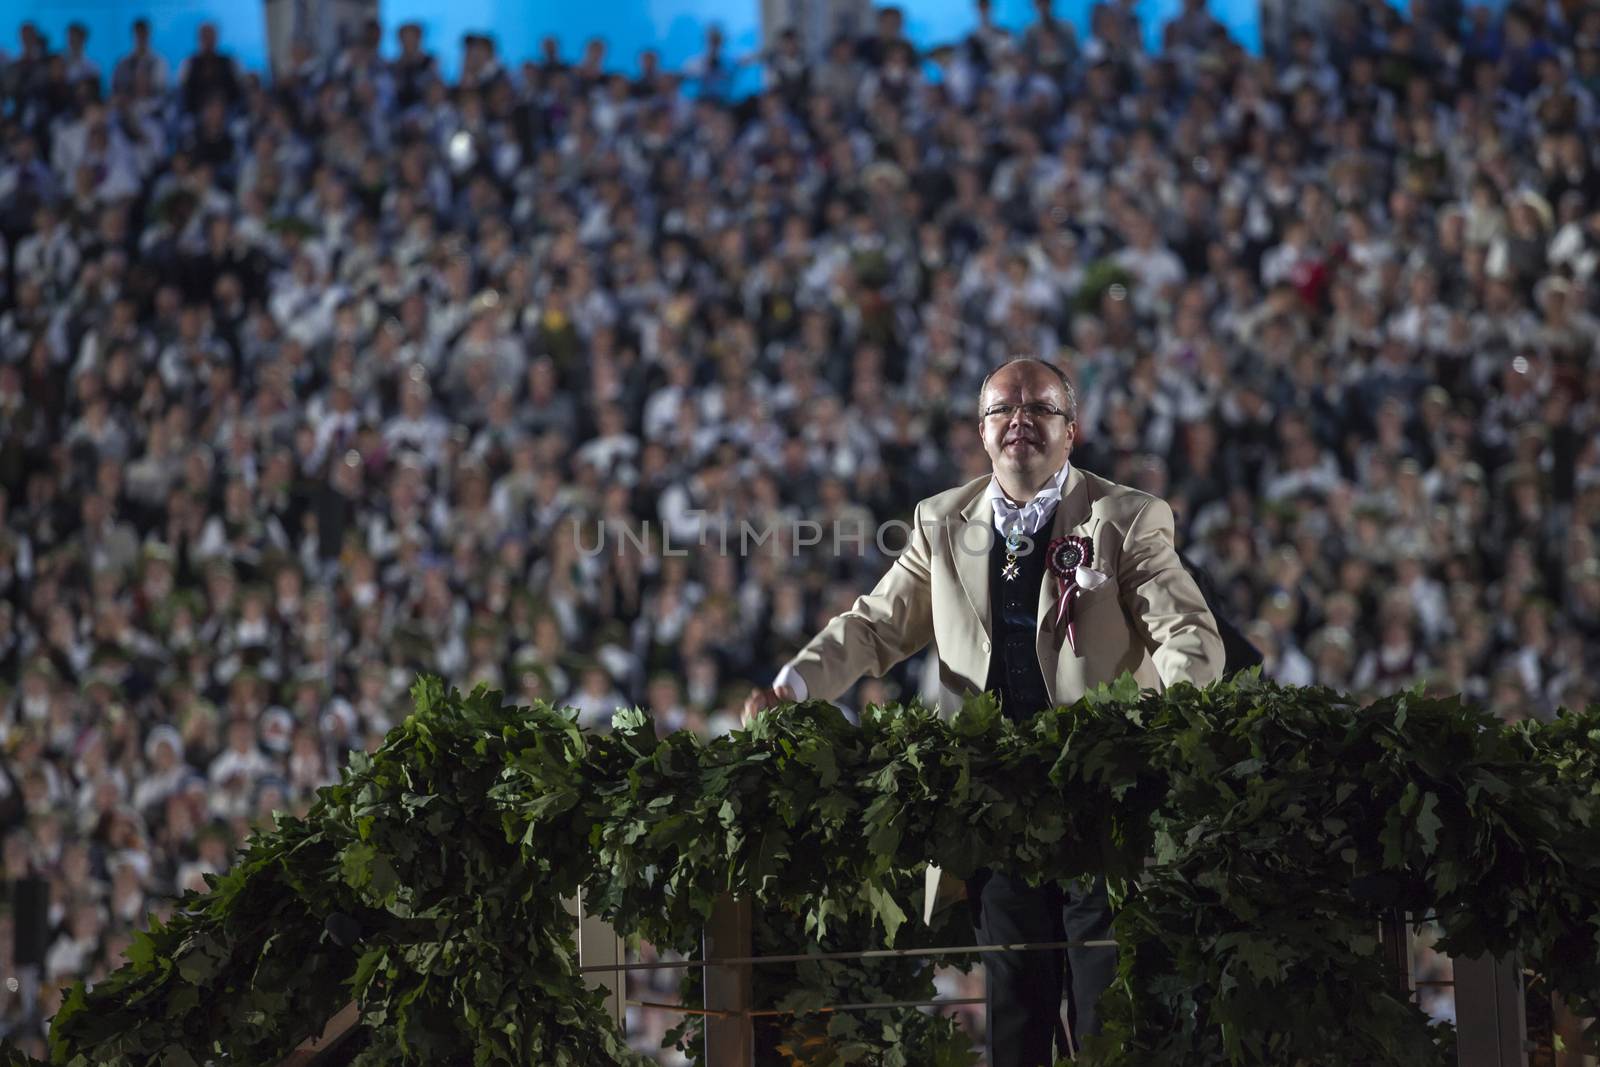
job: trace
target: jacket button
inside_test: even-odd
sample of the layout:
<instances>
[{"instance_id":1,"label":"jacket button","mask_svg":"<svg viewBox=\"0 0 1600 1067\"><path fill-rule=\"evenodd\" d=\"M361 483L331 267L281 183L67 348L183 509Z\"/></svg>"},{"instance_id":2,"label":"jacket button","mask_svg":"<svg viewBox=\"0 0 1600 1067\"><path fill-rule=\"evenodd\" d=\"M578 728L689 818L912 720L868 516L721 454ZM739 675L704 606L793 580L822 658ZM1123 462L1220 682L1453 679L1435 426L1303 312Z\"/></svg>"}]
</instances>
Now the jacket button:
<instances>
[{"instance_id":1,"label":"jacket button","mask_svg":"<svg viewBox=\"0 0 1600 1067\"><path fill-rule=\"evenodd\" d=\"M987 655L991 650L991 641L985 640L982 645L982 651Z\"/></svg>"}]
</instances>

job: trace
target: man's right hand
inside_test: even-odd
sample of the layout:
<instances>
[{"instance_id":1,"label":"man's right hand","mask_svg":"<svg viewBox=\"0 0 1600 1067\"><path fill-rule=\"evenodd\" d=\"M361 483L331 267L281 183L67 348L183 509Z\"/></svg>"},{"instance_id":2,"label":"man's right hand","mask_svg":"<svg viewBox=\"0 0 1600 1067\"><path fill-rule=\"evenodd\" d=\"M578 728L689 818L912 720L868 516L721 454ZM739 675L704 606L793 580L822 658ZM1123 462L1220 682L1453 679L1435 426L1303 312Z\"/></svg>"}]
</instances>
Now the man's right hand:
<instances>
[{"instance_id":1,"label":"man's right hand","mask_svg":"<svg viewBox=\"0 0 1600 1067\"><path fill-rule=\"evenodd\" d=\"M797 697L791 686L781 685L774 687L753 689L745 701L741 718L742 725L748 727L758 714L783 702L793 702Z\"/></svg>"}]
</instances>

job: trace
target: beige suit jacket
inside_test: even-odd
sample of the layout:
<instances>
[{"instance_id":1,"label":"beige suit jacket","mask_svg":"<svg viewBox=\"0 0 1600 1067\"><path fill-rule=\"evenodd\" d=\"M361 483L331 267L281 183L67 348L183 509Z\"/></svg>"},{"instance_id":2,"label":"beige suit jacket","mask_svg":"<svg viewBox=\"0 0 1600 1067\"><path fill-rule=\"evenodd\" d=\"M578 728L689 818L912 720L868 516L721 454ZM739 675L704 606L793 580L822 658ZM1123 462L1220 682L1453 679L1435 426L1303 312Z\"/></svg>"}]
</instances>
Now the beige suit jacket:
<instances>
[{"instance_id":1,"label":"beige suit jacket","mask_svg":"<svg viewBox=\"0 0 1600 1067\"><path fill-rule=\"evenodd\" d=\"M1074 607L1076 651L1051 620L1057 582L1047 572L1038 596L1037 647L1042 674L1055 704L1072 703L1089 690L1129 671L1142 687L1160 689L1182 680L1203 686L1221 676L1223 648L1217 625L1197 586L1176 555L1172 512L1163 500L1072 467L1048 534L1034 539L1034 551L1042 551L1052 538L1068 534L1089 536L1093 545L1093 568L1112 578L1093 591L1080 592ZM907 546L873 589L828 623L788 664L803 677L809 699L835 700L866 673L876 677L933 642L944 687L963 697L983 691L993 649L989 580L989 551L994 535L992 509L985 494L990 474L919 502Z\"/></svg>"}]
</instances>

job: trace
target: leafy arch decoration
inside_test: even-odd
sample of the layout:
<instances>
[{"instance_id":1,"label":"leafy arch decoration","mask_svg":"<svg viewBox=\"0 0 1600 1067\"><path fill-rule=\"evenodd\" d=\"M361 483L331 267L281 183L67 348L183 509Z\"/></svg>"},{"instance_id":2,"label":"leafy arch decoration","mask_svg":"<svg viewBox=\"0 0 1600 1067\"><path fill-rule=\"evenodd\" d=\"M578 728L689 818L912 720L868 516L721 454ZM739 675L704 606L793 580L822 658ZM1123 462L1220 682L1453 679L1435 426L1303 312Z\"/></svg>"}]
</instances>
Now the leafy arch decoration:
<instances>
[{"instance_id":1,"label":"leafy arch decoration","mask_svg":"<svg viewBox=\"0 0 1600 1067\"><path fill-rule=\"evenodd\" d=\"M1116 900L1119 975L1102 1008L1107 1030L1082 1061L1100 1065L1449 1063L1451 1030L1430 1021L1384 978L1374 918L1382 907L1431 910L1451 954L1518 953L1584 1016L1600 1008L1600 708L1509 726L1458 700L1405 692L1362 706L1326 689L1285 689L1248 674L1228 683L1140 693L1129 679L1019 724L1003 718L991 697L975 698L948 721L919 705L868 708L858 725L824 702L790 706L722 739L658 734L644 713L620 713L610 733L590 733L552 706L505 708L497 691L456 692L427 676L413 686L414 710L371 756L359 755L305 816L259 834L206 895L186 895L172 921L135 937L126 965L91 990L74 987L51 1027L51 1063L103 1067L275 1061L354 998L366 1035L355 1063L587 1065L637 1061L580 975L565 898L578 892L622 931L688 950L720 893L752 897L774 931L815 944L879 936L901 943L933 935L908 919L926 860L960 877L988 865L1056 881L1104 873ZM913 1011L805 1014L842 990L902 998L932 992L926 967L893 960L871 966L797 965L773 996L797 1013L785 1039L796 1058L813 1063L967 1063L971 1052L952 1020Z\"/></svg>"}]
</instances>

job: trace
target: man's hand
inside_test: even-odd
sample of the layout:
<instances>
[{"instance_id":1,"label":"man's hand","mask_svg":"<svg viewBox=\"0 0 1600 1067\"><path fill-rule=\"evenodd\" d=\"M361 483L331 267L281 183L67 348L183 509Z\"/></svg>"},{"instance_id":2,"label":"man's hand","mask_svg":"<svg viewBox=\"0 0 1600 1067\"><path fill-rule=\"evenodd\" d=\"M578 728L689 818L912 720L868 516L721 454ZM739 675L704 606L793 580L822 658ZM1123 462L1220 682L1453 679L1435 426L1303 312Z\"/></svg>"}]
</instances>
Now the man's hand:
<instances>
[{"instance_id":1,"label":"man's hand","mask_svg":"<svg viewBox=\"0 0 1600 1067\"><path fill-rule=\"evenodd\" d=\"M752 690L744 704L741 720L743 726L748 727L758 714L782 702L796 700L796 695L790 686L781 685L770 688L760 688Z\"/></svg>"}]
</instances>

